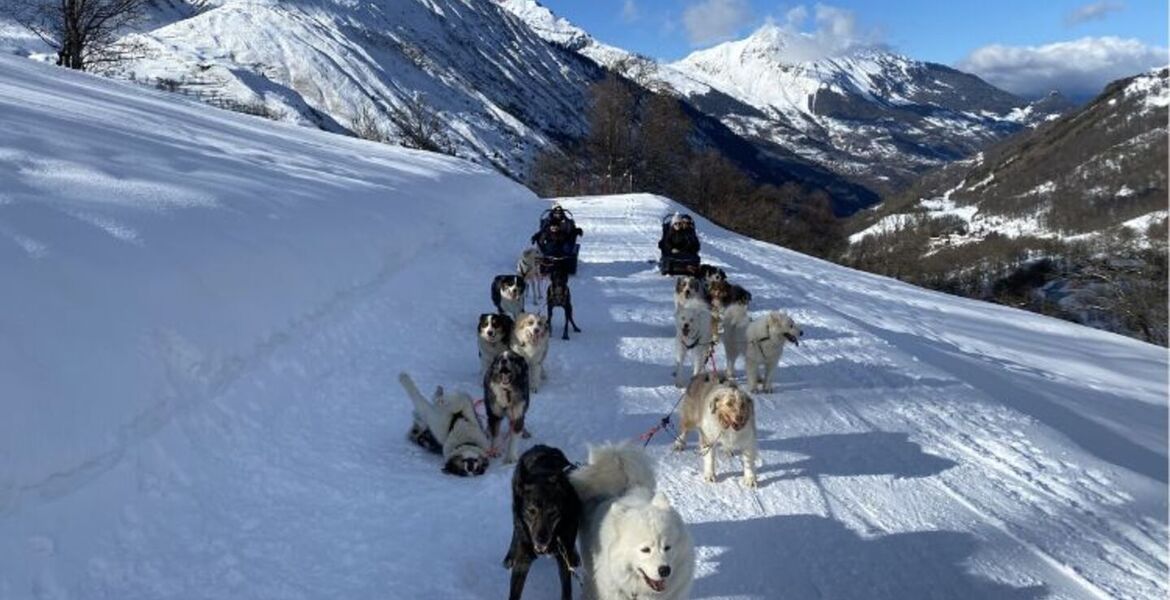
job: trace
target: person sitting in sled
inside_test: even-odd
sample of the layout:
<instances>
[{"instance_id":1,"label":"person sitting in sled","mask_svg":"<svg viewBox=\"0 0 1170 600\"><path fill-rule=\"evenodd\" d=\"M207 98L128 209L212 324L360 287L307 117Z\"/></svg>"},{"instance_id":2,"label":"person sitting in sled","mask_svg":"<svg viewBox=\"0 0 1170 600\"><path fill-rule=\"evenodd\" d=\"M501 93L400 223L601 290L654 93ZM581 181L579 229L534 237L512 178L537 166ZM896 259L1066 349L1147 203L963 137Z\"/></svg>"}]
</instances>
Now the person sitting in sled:
<instances>
[{"instance_id":1,"label":"person sitting in sled","mask_svg":"<svg viewBox=\"0 0 1170 600\"><path fill-rule=\"evenodd\" d=\"M573 253L577 237L583 236L583 230L575 225L574 221L568 217L561 206L556 204L542 223L540 230L531 237L531 242L539 247L543 254L550 256L562 256Z\"/></svg>"},{"instance_id":2,"label":"person sitting in sled","mask_svg":"<svg viewBox=\"0 0 1170 600\"><path fill-rule=\"evenodd\" d=\"M688 215L682 215L675 213L671 220L669 227L660 241L658 246L663 255L680 255L689 256L698 255L700 248L700 243L695 230L693 219Z\"/></svg>"}]
</instances>

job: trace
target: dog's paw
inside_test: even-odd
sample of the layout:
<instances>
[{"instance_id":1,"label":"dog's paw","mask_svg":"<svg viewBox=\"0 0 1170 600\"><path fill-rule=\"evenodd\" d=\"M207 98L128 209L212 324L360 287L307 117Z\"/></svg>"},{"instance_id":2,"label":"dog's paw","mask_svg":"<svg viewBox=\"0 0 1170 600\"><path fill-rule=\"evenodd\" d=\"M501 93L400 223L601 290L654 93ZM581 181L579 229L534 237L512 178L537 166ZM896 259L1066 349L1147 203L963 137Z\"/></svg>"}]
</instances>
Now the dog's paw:
<instances>
[{"instance_id":1,"label":"dog's paw","mask_svg":"<svg viewBox=\"0 0 1170 600\"><path fill-rule=\"evenodd\" d=\"M523 439L528 439L531 437L531 433L526 429L522 429L520 436Z\"/></svg>"},{"instance_id":2,"label":"dog's paw","mask_svg":"<svg viewBox=\"0 0 1170 600\"><path fill-rule=\"evenodd\" d=\"M702 475L705 482L714 483L716 480L716 476L714 472L706 472Z\"/></svg>"},{"instance_id":3,"label":"dog's paw","mask_svg":"<svg viewBox=\"0 0 1170 600\"><path fill-rule=\"evenodd\" d=\"M686 449L686 442L681 439L676 439L672 446L672 450L676 452L680 452Z\"/></svg>"},{"instance_id":4,"label":"dog's paw","mask_svg":"<svg viewBox=\"0 0 1170 600\"><path fill-rule=\"evenodd\" d=\"M506 569L510 570L514 567L514 563L515 563L513 554L510 551L505 557L503 561L502 566Z\"/></svg>"},{"instance_id":5,"label":"dog's paw","mask_svg":"<svg viewBox=\"0 0 1170 600\"><path fill-rule=\"evenodd\" d=\"M752 474L745 474L742 479L743 485L748 488L757 488L757 478L755 474Z\"/></svg>"}]
</instances>

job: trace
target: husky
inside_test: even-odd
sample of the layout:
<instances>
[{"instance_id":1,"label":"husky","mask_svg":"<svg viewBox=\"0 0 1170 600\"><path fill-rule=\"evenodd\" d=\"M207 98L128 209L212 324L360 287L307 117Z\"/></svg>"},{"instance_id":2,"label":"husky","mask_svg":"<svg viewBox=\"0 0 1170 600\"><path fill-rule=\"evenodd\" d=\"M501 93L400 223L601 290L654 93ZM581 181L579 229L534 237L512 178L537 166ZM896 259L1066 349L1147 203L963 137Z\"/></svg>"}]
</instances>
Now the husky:
<instances>
[{"instance_id":1,"label":"husky","mask_svg":"<svg viewBox=\"0 0 1170 600\"><path fill-rule=\"evenodd\" d=\"M497 275L493 280L491 288L491 299L498 313L507 315L515 320L519 314L524 311L526 295L526 281L518 275Z\"/></svg>"},{"instance_id":2,"label":"husky","mask_svg":"<svg viewBox=\"0 0 1170 600\"><path fill-rule=\"evenodd\" d=\"M547 319L541 315L530 313L522 313L516 318L510 341L510 350L526 359L528 365L529 383L531 393L538 393L540 384L546 378L543 368L543 363L547 355L549 340L549 324Z\"/></svg>"},{"instance_id":3,"label":"husky","mask_svg":"<svg viewBox=\"0 0 1170 600\"><path fill-rule=\"evenodd\" d=\"M441 386L437 387L433 401L427 401L407 373L399 373L399 381L412 401L414 408L413 416L414 420L408 438L429 451L443 454L444 460L443 472L460 476L482 475L489 465L490 444L477 419L471 397L461 392L445 393Z\"/></svg>"},{"instance_id":4,"label":"husky","mask_svg":"<svg viewBox=\"0 0 1170 600\"><path fill-rule=\"evenodd\" d=\"M781 357L786 340L799 347L799 339L803 336L803 332L789 316L782 312L774 311L761 318L751 320L746 329L746 364L748 385L751 392L770 393L772 388L772 375ZM764 375L759 374L762 368Z\"/></svg>"},{"instance_id":5,"label":"husky","mask_svg":"<svg viewBox=\"0 0 1170 600\"><path fill-rule=\"evenodd\" d=\"M520 257L517 262L517 275L525 281L526 286L531 290L534 305L540 301L541 297L540 279L542 278L541 267L543 256L539 248L532 246L523 250Z\"/></svg>"},{"instance_id":6,"label":"husky","mask_svg":"<svg viewBox=\"0 0 1170 600\"><path fill-rule=\"evenodd\" d=\"M580 565L576 542L582 509L580 501L569 479L569 473L574 467L559 449L543 445L537 445L523 453L513 473L512 496L513 536L503 565L512 571L509 600L520 600L531 563L540 555L548 555L556 560L560 579L562 600L572 600L572 588L570 571Z\"/></svg>"},{"instance_id":7,"label":"husky","mask_svg":"<svg viewBox=\"0 0 1170 600\"><path fill-rule=\"evenodd\" d=\"M570 478L584 506L580 535L582 560L585 573L585 597L594 600L625 600L636 598L679 600L687 597L694 578L695 558L693 541L681 517L664 494L655 493L656 481L650 458L640 449L627 446L604 446L591 449L589 463L571 473Z\"/></svg>"},{"instance_id":8,"label":"husky","mask_svg":"<svg viewBox=\"0 0 1170 600\"><path fill-rule=\"evenodd\" d=\"M702 304L695 302L687 302L675 314L676 326L676 357L674 373L676 384L680 388L684 387L686 380L682 370L683 364L688 354L692 357L693 369L692 376L699 374L712 349L712 318L710 313Z\"/></svg>"},{"instance_id":9,"label":"husky","mask_svg":"<svg viewBox=\"0 0 1170 600\"><path fill-rule=\"evenodd\" d=\"M513 319L506 315L494 313L482 313L479 318L477 329L477 337L478 353L481 363L481 378L487 370L495 356L508 349L511 335L514 325Z\"/></svg>"},{"instance_id":10,"label":"husky","mask_svg":"<svg viewBox=\"0 0 1170 600\"><path fill-rule=\"evenodd\" d=\"M498 437L500 424L506 417L509 422L509 430L506 436L508 441L505 453L505 463L514 463L517 459L518 437L530 437L524 425L529 402L529 378L528 365L525 358L508 349L496 356L484 376L484 402L487 419L489 440L494 444Z\"/></svg>"},{"instance_id":11,"label":"husky","mask_svg":"<svg viewBox=\"0 0 1170 600\"><path fill-rule=\"evenodd\" d=\"M673 446L676 451L682 451L686 445L686 434L692 429L699 429L700 453L703 457L703 478L710 483L715 481L715 466L716 444L731 452L737 450L742 451L743 483L745 487L756 487L755 463L758 453L754 402L750 396L724 377L706 373L693 377L684 394L679 434Z\"/></svg>"},{"instance_id":12,"label":"husky","mask_svg":"<svg viewBox=\"0 0 1170 600\"><path fill-rule=\"evenodd\" d=\"M562 270L554 270L550 277L550 283L547 293L547 320L551 328L553 307L562 307L565 317L565 324L563 329L562 340L570 339L568 333L570 324L575 332L581 332L574 320L571 293L568 283L568 273Z\"/></svg>"}]
</instances>

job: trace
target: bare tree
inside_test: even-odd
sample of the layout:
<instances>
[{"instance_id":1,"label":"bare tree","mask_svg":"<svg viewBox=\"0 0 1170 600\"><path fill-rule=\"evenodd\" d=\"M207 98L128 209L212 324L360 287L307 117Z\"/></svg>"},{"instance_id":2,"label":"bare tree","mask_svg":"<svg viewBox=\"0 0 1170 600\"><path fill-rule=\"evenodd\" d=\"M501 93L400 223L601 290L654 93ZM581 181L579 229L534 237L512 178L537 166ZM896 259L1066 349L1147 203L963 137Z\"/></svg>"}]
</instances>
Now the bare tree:
<instances>
[{"instance_id":1,"label":"bare tree","mask_svg":"<svg viewBox=\"0 0 1170 600\"><path fill-rule=\"evenodd\" d=\"M591 85L589 92L590 100L587 114L590 130L585 142L586 151L593 165L594 173L602 178L600 192L607 193L630 191L637 149L636 145L635 98L628 85L609 73L603 80Z\"/></svg>"},{"instance_id":2,"label":"bare tree","mask_svg":"<svg viewBox=\"0 0 1170 600\"><path fill-rule=\"evenodd\" d=\"M453 154L452 144L447 137L441 116L430 106L420 94L414 94L403 99L401 103L390 107L388 116L399 131L404 146L417 149L448 154Z\"/></svg>"},{"instance_id":3,"label":"bare tree","mask_svg":"<svg viewBox=\"0 0 1170 600\"><path fill-rule=\"evenodd\" d=\"M387 142L389 138L382 123L384 117L377 111L368 104L363 104L353 117L350 124L351 131L358 137L366 140L378 142Z\"/></svg>"},{"instance_id":4,"label":"bare tree","mask_svg":"<svg viewBox=\"0 0 1170 600\"><path fill-rule=\"evenodd\" d=\"M119 35L142 20L146 0L8 0L2 11L57 51L57 65L79 70L85 70L97 64L117 61L124 57L128 46L119 41Z\"/></svg>"}]
</instances>

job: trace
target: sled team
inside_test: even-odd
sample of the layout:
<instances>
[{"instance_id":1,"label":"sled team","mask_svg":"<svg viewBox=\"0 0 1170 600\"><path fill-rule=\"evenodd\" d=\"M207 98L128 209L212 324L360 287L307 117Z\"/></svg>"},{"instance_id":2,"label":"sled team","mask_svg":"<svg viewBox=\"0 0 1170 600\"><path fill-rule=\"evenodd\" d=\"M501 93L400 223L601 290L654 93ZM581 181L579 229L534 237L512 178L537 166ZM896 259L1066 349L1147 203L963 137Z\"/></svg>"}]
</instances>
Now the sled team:
<instances>
[{"instance_id":1,"label":"sled team","mask_svg":"<svg viewBox=\"0 0 1170 600\"><path fill-rule=\"evenodd\" d=\"M516 463L512 479L513 536L503 563L511 572L510 600L520 599L530 565L541 554L556 560L564 600L572 599L572 578L581 568L585 599L596 600L644 598L681 599L688 596L695 569L694 545L682 519L663 493L657 492L653 462L642 449L622 443L592 447L587 465L576 466L558 449L539 444L518 456L519 439L531 437L525 419L531 395L537 393L546 376L542 365L547 355L554 307L561 307L565 317L562 339L569 340L568 328L581 332L574 320L568 279L577 269L578 238L584 233L559 204L542 215L540 228L518 260L516 274L497 275L491 282L491 299L497 311L479 315L477 339L483 385L482 401L438 387L429 401L405 372L398 377L414 407L409 439L420 446L443 456L443 472L466 477L484 474L491 459L503 455L504 463ZM757 451L755 405L750 393L770 393L773 375L787 341L798 345L803 332L786 313L774 311L753 319L747 311L753 295L742 287L728 282L724 270L698 261L699 243L691 217L675 213L664 218L659 267L663 274L675 275L675 383L683 390L674 450L685 450L689 431L697 430L704 480L714 482L716 447L740 454L743 486L755 488ZM740 387L733 377L740 356L745 361L747 390ZM527 297L545 302L546 314L525 311ZM717 371L713 351L721 342L726 358L725 371ZM480 401L486 418L486 432L475 410ZM689 379L682 369L689 357L692 366Z\"/></svg>"}]
</instances>

